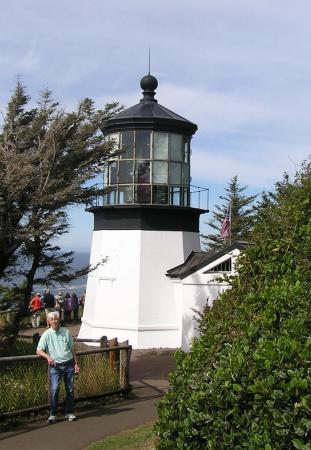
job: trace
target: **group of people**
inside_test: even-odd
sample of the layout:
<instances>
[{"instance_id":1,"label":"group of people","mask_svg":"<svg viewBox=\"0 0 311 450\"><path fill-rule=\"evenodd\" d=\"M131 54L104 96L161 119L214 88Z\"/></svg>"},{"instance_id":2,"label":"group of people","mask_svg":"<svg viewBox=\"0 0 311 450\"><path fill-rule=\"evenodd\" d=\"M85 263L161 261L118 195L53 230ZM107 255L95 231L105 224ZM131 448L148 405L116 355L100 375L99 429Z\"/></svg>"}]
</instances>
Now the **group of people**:
<instances>
[{"instance_id":1,"label":"group of people","mask_svg":"<svg viewBox=\"0 0 311 450\"><path fill-rule=\"evenodd\" d=\"M75 292L71 294L67 293L63 298L61 291L55 297L48 288L41 297L40 293L38 293L33 296L29 304L29 309L32 313L32 317L31 322L33 327L36 328L40 326L41 315L39 314L43 308L45 311L46 319L50 312L57 311L60 317L60 321L70 322L73 320L76 324L79 320L79 308L83 311L85 297L83 294L79 300Z\"/></svg>"}]
</instances>

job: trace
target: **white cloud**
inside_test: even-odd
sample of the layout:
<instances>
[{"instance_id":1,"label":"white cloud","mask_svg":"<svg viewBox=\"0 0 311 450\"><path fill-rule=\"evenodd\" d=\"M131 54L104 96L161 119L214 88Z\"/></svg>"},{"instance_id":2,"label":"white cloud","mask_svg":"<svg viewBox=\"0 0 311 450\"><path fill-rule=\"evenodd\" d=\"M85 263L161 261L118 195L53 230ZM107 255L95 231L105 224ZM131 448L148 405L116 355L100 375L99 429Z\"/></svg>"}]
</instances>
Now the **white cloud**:
<instances>
[{"instance_id":1,"label":"white cloud","mask_svg":"<svg viewBox=\"0 0 311 450\"><path fill-rule=\"evenodd\" d=\"M223 133L227 134L238 131L243 127L261 124L281 120L284 116L284 111L279 110L272 104L261 102L257 102L243 95L231 92L219 92L211 90L207 85L205 90L180 86L176 86L165 84L160 86L162 103L162 96L165 100L165 105L169 105L188 119L198 124L199 132L207 135Z\"/></svg>"}]
</instances>

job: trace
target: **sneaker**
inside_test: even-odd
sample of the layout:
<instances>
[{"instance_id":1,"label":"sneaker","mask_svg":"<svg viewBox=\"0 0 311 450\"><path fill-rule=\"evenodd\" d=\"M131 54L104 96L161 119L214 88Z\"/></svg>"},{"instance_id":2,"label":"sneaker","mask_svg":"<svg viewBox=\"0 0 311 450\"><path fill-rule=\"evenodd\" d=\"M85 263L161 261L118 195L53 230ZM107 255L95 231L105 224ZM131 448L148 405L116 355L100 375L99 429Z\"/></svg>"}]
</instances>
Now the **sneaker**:
<instances>
[{"instance_id":1,"label":"sneaker","mask_svg":"<svg viewBox=\"0 0 311 450\"><path fill-rule=\"evenodd\" d=\"M52 415L51 414L47 420L48 423L55 423L56 421L56 416Z\"/></svg>"},{"instance_id":2,"label":"sneaker","mask_svg":"<svg viewBox=\"0 0 311 450\"><path fill-rule=\"evenodd\" d=\"M77 417L73 414L69 414L65 415L65 418L69 421L76 421L77 419Z\"/></svg>"}]
</instances>

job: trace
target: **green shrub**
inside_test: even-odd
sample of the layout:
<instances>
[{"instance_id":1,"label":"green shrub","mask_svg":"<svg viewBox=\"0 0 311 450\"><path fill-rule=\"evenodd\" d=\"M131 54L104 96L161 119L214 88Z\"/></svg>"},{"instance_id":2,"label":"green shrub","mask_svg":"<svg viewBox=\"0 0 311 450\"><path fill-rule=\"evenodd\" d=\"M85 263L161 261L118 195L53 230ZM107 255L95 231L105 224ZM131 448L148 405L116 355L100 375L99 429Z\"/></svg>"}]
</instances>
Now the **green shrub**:
<instances>
[{"instance_id":1,"label":"green shrub","mask_svg":"<svg viewBox=\"0 0 311 450\"><path fill-rule=\"evenodd\" d=\"M221 296L211 309L207 310L200 322L200 337L194 341L189 355L180 351L176 352L177 370L171 377L169 391L159 405L159 420L155 427L159 437L158 449L246 449L250 450L295 449L311 449L310 441L311 423L310 417L311 405L310 387L311 375L310 361L311 349L310 328L311 322L310 310L311 292L310 286L311 262L311 165L306 163L291 184L287 178L276 186L276 193L265 196L258 209L253 237L254 244L246 250L239 263L239 277L232 281L232 289Z\"/></svg>"}]
</instances>

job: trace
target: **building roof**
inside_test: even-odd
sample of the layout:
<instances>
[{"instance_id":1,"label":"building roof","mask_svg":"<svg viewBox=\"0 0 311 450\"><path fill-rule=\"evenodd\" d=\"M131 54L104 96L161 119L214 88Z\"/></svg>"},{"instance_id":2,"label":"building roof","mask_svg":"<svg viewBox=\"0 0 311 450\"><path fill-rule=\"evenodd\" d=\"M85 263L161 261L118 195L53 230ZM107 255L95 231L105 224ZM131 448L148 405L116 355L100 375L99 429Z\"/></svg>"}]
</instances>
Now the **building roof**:
<instances>
[{"instance_id":1,"label":"building roof","mask_svg":"<svg viewBox=\"0 0 311 450\"><path fill-rule=\"evenodd\" d=\"M218 260L220 258L235 249L242 250L249 246L249 243L238 241L234 241L232 244L226 247L219 251L195 252L192 251L186 259L184 263L177 266L167 271L166 276L173 278L183 279L195 272L203 268L214 261Z\"/></svg>"},{"instance_id":2,"label":"building roof","mask_svg":"<svg viewBox=\"0 0 311 450\"><path fill-rule=\"evenodd\" d=\"M104 122L102 128L103 131L113 131L118 129L127 128L153 128L165 131L172 131L181 132L190 135L194 134L197 129L197 125L188 120L163 106L159 104L155 98L155 90L158 85L156 78L151 75L147 75L141 79L141 86L143 90L143 97L139 103L122 111L110 119Z\"/></svg>"},{"instance_id":3,"label":"building roof","mask_svg":"<svg viewBox=\"0 0 311 450\"><path fill-rule=\"evenodd\" d=\"M185 122L193 126L197 126L181 116L159 104L158 104L156 100L150 101L146 101L143 99L138 103L133 106L126 109L114 116L112 120L118 119L137 118L157 118L169 120L176 120Z\"/></svg>"}]
</instances>

